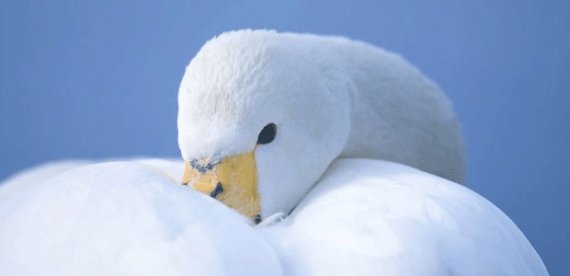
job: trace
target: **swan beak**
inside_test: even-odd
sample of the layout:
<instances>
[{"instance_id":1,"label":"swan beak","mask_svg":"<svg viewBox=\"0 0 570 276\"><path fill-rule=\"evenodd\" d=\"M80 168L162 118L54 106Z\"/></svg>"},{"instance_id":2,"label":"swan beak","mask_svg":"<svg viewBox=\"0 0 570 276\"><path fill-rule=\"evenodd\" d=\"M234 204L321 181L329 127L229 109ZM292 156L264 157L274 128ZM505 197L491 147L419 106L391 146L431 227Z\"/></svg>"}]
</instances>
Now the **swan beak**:
<instances>
[{"instance_id":1,"label":"swan beak","mask_svg":"<svg viewBox=\"0 0 570 276\"><path fill-rule=\"evenodd\" d=\"M217 199L229 207L252 219L257 224L260 220L260 200L257 188L257 173L255 155L255 151L227 157L218 162L211 162L208 160L198 160L196 159L185 161L185 168L182 183L189 186L198 191Z\"/></svg>"}]
</instances>

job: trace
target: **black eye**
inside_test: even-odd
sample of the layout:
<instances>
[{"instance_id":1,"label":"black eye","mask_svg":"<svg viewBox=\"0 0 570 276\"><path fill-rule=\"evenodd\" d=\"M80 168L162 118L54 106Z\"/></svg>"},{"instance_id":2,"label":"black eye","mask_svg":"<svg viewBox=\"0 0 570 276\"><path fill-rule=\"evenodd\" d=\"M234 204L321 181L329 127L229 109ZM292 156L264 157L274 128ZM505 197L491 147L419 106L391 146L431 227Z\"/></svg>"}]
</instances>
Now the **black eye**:
<instances>
[{"instance_id":1,"label":"black eye","mask_svg":"<svg viewBox=\"0 0 570 276\"><path fill-rule=\"evenodd\" d=\"M271 123L267 125L261 130L261 131L258 137L257 144L266 144L270 143L275 139L277 128L275 124Z\"/></svg>"}]
</instances>

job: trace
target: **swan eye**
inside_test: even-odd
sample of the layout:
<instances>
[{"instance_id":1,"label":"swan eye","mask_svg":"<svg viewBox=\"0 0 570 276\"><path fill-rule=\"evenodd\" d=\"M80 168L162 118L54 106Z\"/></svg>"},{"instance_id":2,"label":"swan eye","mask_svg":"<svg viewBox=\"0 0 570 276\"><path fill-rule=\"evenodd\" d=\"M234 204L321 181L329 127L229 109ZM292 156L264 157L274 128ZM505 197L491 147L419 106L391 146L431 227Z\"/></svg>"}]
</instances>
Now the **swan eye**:
<instances>
[{"instance_id":1,"label":"swan eye","mask_svg":"<svg viewBox=\"0 0 570 276\"><path fill-rule=\"evenodd\" d=\"M270 143L275 139L277 128L275 124L273 123L269 123L271 124L266 125L261 131L258 137L257 144L266 144Z\"/></svg>"}]
</instances>

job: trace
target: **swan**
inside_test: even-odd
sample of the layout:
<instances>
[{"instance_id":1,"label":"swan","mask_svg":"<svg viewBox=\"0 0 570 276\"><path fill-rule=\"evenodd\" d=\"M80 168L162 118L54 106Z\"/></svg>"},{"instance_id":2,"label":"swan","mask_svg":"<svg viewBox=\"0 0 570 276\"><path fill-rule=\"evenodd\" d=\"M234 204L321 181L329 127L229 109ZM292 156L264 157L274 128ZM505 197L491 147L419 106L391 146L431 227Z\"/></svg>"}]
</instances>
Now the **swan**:
<instances>
[{"instance_id":1,"label":"swan","mask_svg":"<svg viewBox=\"0 0 570 276\"><path fill-rule=\"evenodd\" d=\"M449 102L435 85L400 57L370 45L338 37L327 37L260 30L244 30L225 33L208 42L188 65L179 90L178 139L183 161L153 160L133 160L117 162L65 164L29 172L0 187L0 274L136 274L256 275L549 275L543 263L530 243L512 221L494 205L463 185L464 161L461 133Z\"/></svg>"}]
</instances>

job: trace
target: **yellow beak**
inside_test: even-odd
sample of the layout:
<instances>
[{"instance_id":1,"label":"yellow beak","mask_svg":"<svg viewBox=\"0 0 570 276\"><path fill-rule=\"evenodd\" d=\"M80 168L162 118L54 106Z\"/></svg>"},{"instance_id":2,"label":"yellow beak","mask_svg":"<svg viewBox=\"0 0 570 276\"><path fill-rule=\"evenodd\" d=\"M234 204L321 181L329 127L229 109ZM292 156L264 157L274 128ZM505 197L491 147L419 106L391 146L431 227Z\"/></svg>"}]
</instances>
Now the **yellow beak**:
<instances>
[{"instance_id":1,"label":"yellow beak","mask_svg":"<svg viewBox=\"0 0 570 276\"><path fill-rule=\"evenodd\" d=\"M185 169L182 182L187 185L198 191L211 196L219 200L229 207L234 209L258 223L260 219L260 202L257 187L257 174L255 156L255 150L250 152L238 155L227 157L217 163L212 163L205 160L195 160L185 161Z\"/></svg>"}]
</instances>

